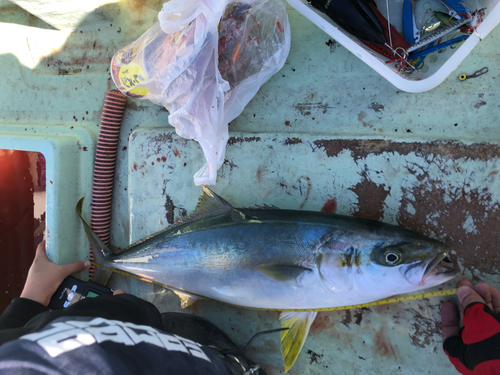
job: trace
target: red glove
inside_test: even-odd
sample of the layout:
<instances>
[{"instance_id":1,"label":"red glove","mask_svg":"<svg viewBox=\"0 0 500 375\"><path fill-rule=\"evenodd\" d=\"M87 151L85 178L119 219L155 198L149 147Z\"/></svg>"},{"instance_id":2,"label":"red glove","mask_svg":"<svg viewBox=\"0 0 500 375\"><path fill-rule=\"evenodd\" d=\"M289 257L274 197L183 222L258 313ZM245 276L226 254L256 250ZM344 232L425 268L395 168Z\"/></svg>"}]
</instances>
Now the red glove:
<instances>
[{"instance_id":1,"label":"red glove","mask_svg":"<svg viewBox=\"0 0 500 375\"><path fill-rule=\"evenodd\" d=\"M469 281L461 281L456 285L460 288L457 291L459 302L461 320L455 306L450 302L445 302L442 307L443 348L452 363L461 374L496 374L500 374L500 293L492 287L484 283L477 284L474 291ZM460 329L461 321L463 321L463 328Z\"/></svg>"}]
</instances>

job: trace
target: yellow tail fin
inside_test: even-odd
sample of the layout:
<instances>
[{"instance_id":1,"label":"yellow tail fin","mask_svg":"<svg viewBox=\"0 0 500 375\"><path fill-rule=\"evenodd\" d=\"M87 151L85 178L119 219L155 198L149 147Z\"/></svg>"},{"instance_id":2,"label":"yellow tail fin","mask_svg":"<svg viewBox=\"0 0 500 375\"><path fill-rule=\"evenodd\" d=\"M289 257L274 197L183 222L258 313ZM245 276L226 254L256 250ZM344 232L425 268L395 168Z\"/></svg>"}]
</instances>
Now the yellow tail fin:
<instances>
[{"instance_id":1,"label":"yellow tail fin","mask_svg":"<svg viewBox=\"0 0 500 375\"><path fill-rule=\"evenodd\" d=\"M307 337L310 327L314 320L318 312L314 311L315 312L282 312L280 316L281 328L288 328L288 330L283 331L281 334L281 350L284 362L285 372L287 372L293 365L301 351Z\"/></svg>"}]
</instances>

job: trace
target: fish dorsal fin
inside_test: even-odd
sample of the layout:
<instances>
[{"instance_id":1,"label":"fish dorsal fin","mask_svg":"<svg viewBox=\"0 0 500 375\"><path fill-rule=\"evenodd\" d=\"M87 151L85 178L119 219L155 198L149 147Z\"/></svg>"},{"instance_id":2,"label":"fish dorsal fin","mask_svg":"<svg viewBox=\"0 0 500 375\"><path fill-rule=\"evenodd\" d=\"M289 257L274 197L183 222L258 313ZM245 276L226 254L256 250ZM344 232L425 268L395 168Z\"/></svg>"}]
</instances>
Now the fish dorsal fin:
<instances>
[{"instance_id":1,"label":"fish dorsal fin","mask_svg":"<svg viewBox=\"0 0 500 375\"><path fill-rule=\"evenodd\" d=\"M201 184L202 194L199 199L198 203L193 213L189 217L189 219L196 219L218 215L232 211L234 209L231 204L230 204L207 187Z\"/></svg>"},{"instance_id":2,"label":"fish dorsal fin","mask_svg":"<svg viewBox=\"0 0 500 375\"><path fill-rule=\"evenodd\" d=\"M287 372L293 365L299 355L302 348L305 342L311 325L316 317L317 313L316 311L312 312L282 312L280 315L281 328L289 328L281 333L281 350L284 362L285 372Z\"/></svg>"},{"instance_id":3,"label":"fish dorsal fin","mask_svg":"<svg viewBox=\"0 0 500 375\"><path fill-rule=\"evenodd\" d=\"M193 221L206 217L214 216L226 213L232 211L236 211L230 204L207 187L201 184L202 190L202 194L194 211L184 219L137 241L128 246L120 251L120 253L125 252L138 245L160 234L167 232L187 223Z\"/></svg>"},{"instance_id":4,"label":"fish dorsal fin","mask_svg":"<svg viewBox=\"0 0 500 375\"><path fill-rule=\"evenodd\" d=\"M268 204L257 205L257 204L252 207L249 208L253 209L251 208L255 209L270 210L268 209L280 210L280 208L273 205L266 205Z\"/></svg>"}]
</instances>

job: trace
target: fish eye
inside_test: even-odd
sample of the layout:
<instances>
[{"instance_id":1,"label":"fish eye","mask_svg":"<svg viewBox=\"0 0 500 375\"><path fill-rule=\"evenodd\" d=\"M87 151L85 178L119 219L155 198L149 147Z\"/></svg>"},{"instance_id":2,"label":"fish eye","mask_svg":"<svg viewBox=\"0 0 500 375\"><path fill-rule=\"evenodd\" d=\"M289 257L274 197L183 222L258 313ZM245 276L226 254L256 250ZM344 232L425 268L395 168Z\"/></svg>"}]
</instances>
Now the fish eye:
<instances>
[{"instance_id":1,"label":"fish eye","mask_svg":"<svg viewBox=\"0 0 500 375\"><path fill-rule=\"evenodd\" d=\"M384 255L385 262L390 265L395 265L399 263L401 259L401 257L399 253L395 251L387 251Z\"/></svg>"}]
</instances>

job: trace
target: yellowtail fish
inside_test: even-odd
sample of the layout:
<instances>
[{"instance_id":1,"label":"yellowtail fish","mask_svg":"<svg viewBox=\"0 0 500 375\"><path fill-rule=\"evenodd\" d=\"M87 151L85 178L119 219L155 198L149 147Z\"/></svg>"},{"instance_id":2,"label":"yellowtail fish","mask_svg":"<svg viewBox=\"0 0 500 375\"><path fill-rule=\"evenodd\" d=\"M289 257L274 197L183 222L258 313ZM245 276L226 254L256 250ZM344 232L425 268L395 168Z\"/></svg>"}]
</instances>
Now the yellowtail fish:
<instances>
[{"instance_id":1,"label":"yellowtail fish","mask_svg":"<svg viewBox=\"0 0 500 375\"><path fill-rule=\"evenodd\" d=\"M317 309L366 303L434 286L447 281L455 275L447 257L450 249L445 244L399 227L374 221L329 213L271 209L236 209L205 186L195 211L186 219L133 244L118 254L112 254L84 222L85 228L98 264L112 269L124 271L161 284L176 291L186 303L201 297L247 308L281 310L281 327L290 329L282 332L281 345L285 370L289 370L298 356L317 313Z\"/></svg>"}]
</instances>

